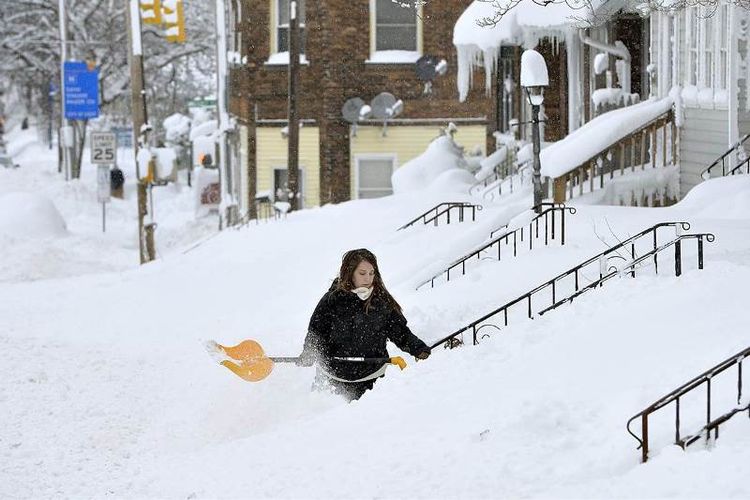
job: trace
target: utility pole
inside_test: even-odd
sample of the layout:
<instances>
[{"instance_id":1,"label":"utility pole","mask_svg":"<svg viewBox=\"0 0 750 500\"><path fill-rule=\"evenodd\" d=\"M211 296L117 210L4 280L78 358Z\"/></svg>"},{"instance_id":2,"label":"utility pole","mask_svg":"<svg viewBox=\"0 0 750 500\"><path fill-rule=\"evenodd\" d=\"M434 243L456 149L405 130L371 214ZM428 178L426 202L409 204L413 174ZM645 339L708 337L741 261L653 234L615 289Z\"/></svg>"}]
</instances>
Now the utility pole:
<instances>
[{"instance_id":1,"label":"utility pole","mask_svg":"<svg viewBox=\"0 0 750 500\"><path fill-rule=\"evenodd\" d=\"M220 213L220 229L236 224L236 204L233 194L234 183L227 144L227 130L229 126L229 118L227 98L227 73L226 10L224 0L216 0L217 55L217 120L219 135L219 167L221 194Z\"/></svg>"},{"instance_id":2,"label":"utility pole","mask_svg":"<svg viewBox=\"0 0 750 500\"><path fill-rule=\"evenodd\" d=\"M61 107L61 127L58 140L58 147L62 148L62 156L63 166L66 182L70 177L70 165L71 163L68 144L69 140L72 139L72 131L65 116L65 101L66 97L65 90L65 74L64 69L67 58L67 23L65 5L65 0L59 0L58 7L59 26L61 47L60 58L60 85Z\"/></svg>"},{"instance_id":3,"label":"utility pole","mask_svg":"<svg viewBox=\"0 0 750 500\"><path fill-rule=\"evenodd\" d=\"M131 102L134 140L134 149L137 183L138 232L139 236L140 263L145 264L155 259L154 233L155 225L153 220L146 224L145 219L148 212L148 196L150 185L151 173L154 169L149 159L149 171L142 177L138 160L142 149L148 150L148 134L150 130L148 123L145 90L141 36L141 21L139 0L129 0L129 8L127 9L130 46L129 55L129 61L131 76Z\"/></svg>"},{"instance_id":4,"label":"utility pole","mask_svg":"<svg viewBox=\"0 0 750 500\"><path fill-rule=\"evenodd\" d=\"M297 105L300 45L298 10L297 0L292 0L288 3L290 7L289 24L289 64L288 87L288 167L287 172L290 195L290 211L296 210L299 206L298 199L300 191L299 186L299 121Z\"/></svg>"}]
</instances>

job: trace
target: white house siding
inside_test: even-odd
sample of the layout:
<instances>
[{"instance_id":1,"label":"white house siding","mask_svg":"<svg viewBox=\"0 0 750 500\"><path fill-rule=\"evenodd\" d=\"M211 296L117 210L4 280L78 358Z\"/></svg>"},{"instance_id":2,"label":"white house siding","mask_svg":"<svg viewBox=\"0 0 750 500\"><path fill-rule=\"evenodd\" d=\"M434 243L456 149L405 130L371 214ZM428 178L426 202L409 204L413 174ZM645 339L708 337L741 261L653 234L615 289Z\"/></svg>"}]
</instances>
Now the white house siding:
<instances>
[{"instance_id":1,"label":"white house siding","mask_svg":"<svg viewBox=\"0 0 750 500\"><path fill-rule=\"evenodd\" d=\"M680 137L680 181L681 197L702 180L700 176L701 172L728 149L728 110L685 108L684 121ZM750 126L750 122L746 122L746 126Z\"/></svg>"}]
</instances>

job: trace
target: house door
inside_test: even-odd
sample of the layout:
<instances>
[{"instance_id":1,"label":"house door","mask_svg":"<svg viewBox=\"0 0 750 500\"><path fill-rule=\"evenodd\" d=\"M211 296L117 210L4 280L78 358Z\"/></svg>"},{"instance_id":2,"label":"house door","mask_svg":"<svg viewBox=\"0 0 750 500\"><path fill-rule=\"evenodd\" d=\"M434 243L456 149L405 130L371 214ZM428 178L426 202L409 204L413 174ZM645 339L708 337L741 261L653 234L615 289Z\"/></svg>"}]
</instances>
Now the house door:
<instances>
[{"instance_id":1,"label":"house door","mask_svg":"<svg viewBox=\"0 0 750 500\"><path fill-rule=\"evenodd\" d=\"M393 193L391 181L391 176L394 170L395 158L389 157L359 158L358 156L356 163L357 173L357 199L377 198L390 195Z\"/></svg>"}]
</instances>

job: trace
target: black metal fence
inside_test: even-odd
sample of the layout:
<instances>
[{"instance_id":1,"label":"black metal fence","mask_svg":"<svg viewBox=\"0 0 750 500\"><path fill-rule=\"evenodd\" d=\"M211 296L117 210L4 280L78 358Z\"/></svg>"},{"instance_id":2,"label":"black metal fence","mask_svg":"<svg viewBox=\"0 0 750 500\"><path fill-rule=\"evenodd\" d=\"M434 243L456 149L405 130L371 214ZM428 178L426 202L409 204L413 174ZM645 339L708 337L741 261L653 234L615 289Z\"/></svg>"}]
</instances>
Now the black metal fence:
<instances>
[{"instance_id":1,"label":"black metal fence","mask_svg":"<svg viewBox=\"0 0 750 500\"><path fill-rule=\"evenodd\" d=\"M709 233L689 234L682 234L682 230L688 230L691 226L686 222L664 222L655 225L615 245L527 292L432 344L432 348L445 344L446 348L464 344L463 337L465 333L471 333L473 345L478 343L480 332L487 327L500 331L501 327L490 321L501 320L503 326L508 326L510 313L522 312L524 317L533 318L535 314L540 315L571 301L587 291L599 287L612 278L619 275L628 274L635 278L637 270L653 261L654 272L658 275L659 265L659 255L667 249L674 246L674 270L678 277L682 272L682 240L693 239L697 241L697 251L698 269L703 269L703 240L714 242L714 235ZM676 236L665 243L659 244L658 233L666 228L673 228ZM613 263L622 262L620 267Z\"/></svg>"},{"instance_id":2,"label":"black metal fence","mask_svg":"<svg viewBox=\"0 0 750 500\"><path fill-rule=\"evenodd\" d=\"M557 219L560 219L559 238L561 245L565 244L566 213L575 214L577 209L571 207L567 207L563 204L543 203L530 210L543 210L527 224L512 231L507 232L507 225L493 231L490 236L491 240L477 249L453 262L446 268L418 285L417 289L429 283L432 289L435 284L435 280L445 274L446 281L450 281L452 271L456 271L460 268L461 276L466 275L466 265L475 258L477 262L486 259L501 260L503 255L512 253L513 257L517 256L520 246L527 240L529 250L533 249L534 241L540 239L540 224L542 228L542 233L545 247L552 240L558 239ZM505 233L498 237L494 237L495 232L505 229ZM502 248L506 248L505 253Z\"/></svg>"},{"instance_id":3,"label":"black metal fence","mask_svg":"<svg viewBox=\"0 0 750 500\"><path fill-rule=\"evenodd\" d=\"M747 160L734 167L730 164L731 159L730 155L738 151L750 138L750 134L747 134L724 153L708 167L702 171L701 176L704 180L707 180L714 176L713 174L715 169L721 168L721 176L732 175L740 172L735 172L743 163L747 164Z\"/></svg>"},{"instance_id":4,"label":"black metal fence","mask_svg":"<svg viewBox=\"0 0 750 500\"><path fill-rule=\"evenodd\" d=\"M483 206L473 204L466 202L444 202L437 205L424 213L398 228L398 230L404 229L416 224L421 221L424 224L434 223L436 227L439 223L441 217L445 219L446 224L451 224L451 213L455 221L456 212L458 216L458 222L463 222L465 217L466 212L470 212L472 221L476 221L476 212L482 210Z\"/></svg>"},{"instance_id":5,"label":"black metal fence","mask_svg":"<svg viewBox=\"0 0 750 500\"><path fill-rule=\"evenodd\" d=\"M626 426L627 430L639 443L638 449L642 449L642 462L647 462L649 453L649 416L655 412L674 402L675 408L675 444L684 448L704 437L709 441L712 430L716 439L719 435L719 426L738 413L746 410L750 418L750 403L742 405L742 393L743 385L742 364L744 360L750 353L750 346L691 380L658 400L639 413L629 419ZM705 424L698 432L685 436L681 436L681 412L680 401L685 395L705 385L706 389L706 403ZM712 380L718 375L735 366L737 367L737 391L736 406L729 411L716 418L712 418ZM641 419L641 437L635 435L629 426L637 419Z\"/></svg>"}]
</instances>

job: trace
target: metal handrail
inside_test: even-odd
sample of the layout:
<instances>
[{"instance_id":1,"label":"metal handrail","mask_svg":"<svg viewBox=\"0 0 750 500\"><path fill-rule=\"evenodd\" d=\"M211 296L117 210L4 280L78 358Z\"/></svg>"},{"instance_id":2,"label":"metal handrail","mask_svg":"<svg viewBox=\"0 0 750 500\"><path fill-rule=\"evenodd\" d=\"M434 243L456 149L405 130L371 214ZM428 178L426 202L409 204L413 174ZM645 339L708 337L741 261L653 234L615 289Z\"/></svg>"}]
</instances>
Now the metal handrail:
<instances>
[{"instance_id":1,"label":"metal handrail","mask_svg":"<svg viewBox=\"0 0 750 500\"><path fill-rule=\"evenodd\" d=\"M491 240L472 252L452 262L449 266L433 276L417 285L416 290L429 283L433 289L435 279L444 274L448 275L446 280L450 282L451 271L461 265L461 276L466 275L466 262L475 257L481 261L481 253L497 244L497 260L501 260L501 243L509 245L512 237L513 257L517 256L519 238L523 242L525 225L493 239L494 233L507 228L506 225L491 232ZM544 245L548 245L550 236L552 240L556 239L556 224L555 211L561 212L561 245L565 245L565 211L576 214L576 209L572 207L567 207L563 204L557 204L547 202L534 206L531 210L547 208L531 220L528 225L528 233L529 249L533 250L533 238L539 238L539 221L544 220ZM548 220L551 212L551 228Z\"/></svg>"},{"instance_id":2,"label":"metal handrail","mask_svg":"<svg viewBox=\"0 0 750 500\"><path fill-rule=\"evenodd\" d=\"M677 240L669 242L672 244L684 237L699 237L698 248L698 265L701 270L703 266L703 237L710 241L714 241L714 236L706 234L694 235L678 235L683 230L689 230L690 223L679 221L677 222L663 222L655 225L588 259L587 260L486 314L480 318L439 340L432 345L433 348L450 341L452 345L455 338L469 330L473 332L473 344L478 344L477 333L486 326L493 326L498 329L495 325L478 325L502 312L504 316L504 325L508 326L508 311L512 306L527 301L528 318L533 318L532 305L532 297L547 288L551 288L553 305L544 309L541 313L545 313L573 299L567 297L559 301L556 297L556 287L558 282L569 276L574 276L575 291L574 296L580 295L579 274L583 268L595 262L599 261L599 275L598 284L605 283L601 279L612 272L606 270L611 258L625 258L616 252L629 246L632 262L641 262L643 258L636 258L635 251L635 242L645 236L653 236L653 246L655 251L650 252L644 257L653 258L656 272L658 273L658 253L663 249L657 243L657 232L660 228L669 227L675 227L678 234ZM677 246L675 270L677 275L681 275L681 246ZM630 268L630 275L635 278L636 270L634 266L625 266ZM583 291L594 288L589 284Z\"/></svg>"},{"instance_id":3,"label":"metal handrail","mask_svg":"<svg viewBox=\"0 0 750 500\"><path fill-rule=\"evenodd\" d=\"M664 407L673 402L676 404L675 422L675 443L683 448L697 441L704 434L709 440L711 431L715 430L715 438L718 438L719 425L725 422L737 413L747 410L750 416L750 403L744 407L740 407L742 400L742 362L750 353L750 346L687 382L668 394L662 397L629 419L626 426L628 433L636 439L640 445L636 448L642 450L642 462L646 462L648 458L649 447L648 432L648 415ZM707 396L706 423L698 433L682 438L680 434L680 397L703 385L707 383ZM711 415L711 379L735 365L738 365L738 387L737 406L728 412L712 420ZM634 434L630 428L632 422L641 417L641 438Z\"/></svg>"},{"instance_id":4,"label":"metal handrail","mask_svg":"<svg viewBox=\"0 0 750 500\"><path fill-rule=\"evenodd\" d=\"M433 222L437 227L439 217L445 214L447 218L447 223L450 224L450 211L454 209L459 209L459 222L463 222L464 214L464 209L471 209L472 213L472 221L475 221L476 211L480 211L484 208L480 205L477 205L466 202L442 202L409 222L398 228L397 230L402 230L415 224L421 220L425 225ZM436 213L429 218L428 218L434 211ZM442 209L442 211L440 207L446 207Z\"/></svg>"},{"instance_id":5,"label":"metal handrail","mask_svg":"<svg viewBox=\"0 0 750 500\"><path fill-rule=\"evenodd\" d=\"M750 134L746 134L745 136L741 138L738 142L733 145L724 153L718 158L708 167L701 172L701 178L705 180L711 178L711 170L716 167L721 163L722 171L722 176L727 176L726 165L726 158L731 154L736 151L750 138Z\"/></svg>"},{"instance_id":6,"label":"metal handrail","mask_svg":"<svg viewBox=\"0 0 750 500\"><path fill-rule=\"evenodd\" d=\"M737 175L741 173L741 169L744 167L746 170L745 174L750 174L750 157L749 157L742 161L729 172L728 175Z\"/></svg>"},{"instance_id":7,"label":"metal handrail","mask_svg":"<svg viewBox=\"0 0 750 500\"><path fill-rule=\"evenodd\" d=\"M515 184L521 183L522 187L525 183L525 178L530 179L530 175L526 175L530 172L532 162L530 158L529 160L517 164L514 172L500 180L497 184L497 188L487 189L482 195L483 199L490 201L495 201L495 196L503 196L503 186L508 180L510 185L509 190L510 193L515 192L514 178L520 179ZM491 182L488 186L492 184Z\"/></svg>"}]
</instances>

